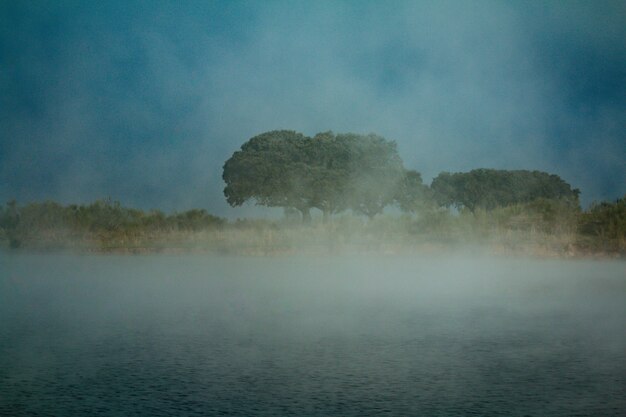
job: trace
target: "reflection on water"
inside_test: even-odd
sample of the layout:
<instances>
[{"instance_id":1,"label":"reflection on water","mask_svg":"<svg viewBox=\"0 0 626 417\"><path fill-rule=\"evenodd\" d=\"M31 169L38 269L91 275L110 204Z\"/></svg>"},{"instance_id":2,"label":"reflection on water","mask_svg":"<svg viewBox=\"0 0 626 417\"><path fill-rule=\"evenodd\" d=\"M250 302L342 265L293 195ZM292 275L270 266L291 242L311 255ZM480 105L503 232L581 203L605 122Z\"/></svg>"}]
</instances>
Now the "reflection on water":
<instances>
[{"instance_id":1,"label":"reflection on water","mask_svg":"<svg viewBox=\"0 0 626 417\"><path fill-rule=\"evenodd\" d=\"M457 257L415 258L221 258L197 256L137 256L12 255L0 253L0 415L368 415L622 415L626 414L626 264L622 262L499 260Z\"/></svg>"}]
</instances>

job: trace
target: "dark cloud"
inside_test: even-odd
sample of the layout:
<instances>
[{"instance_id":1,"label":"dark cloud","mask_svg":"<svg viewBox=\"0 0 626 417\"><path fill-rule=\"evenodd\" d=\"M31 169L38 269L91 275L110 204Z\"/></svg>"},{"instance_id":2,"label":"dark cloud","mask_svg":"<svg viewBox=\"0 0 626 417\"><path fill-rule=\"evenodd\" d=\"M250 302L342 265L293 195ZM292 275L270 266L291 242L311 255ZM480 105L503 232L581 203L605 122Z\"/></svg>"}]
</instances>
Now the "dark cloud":
<instances>
[{"instance_id":1,"label":"dark cloud","mask_svg":"<svg viewBox=\"0 0 626 417\"><path fill-rule=\"evenodd\" d=\"M394 3L368 2L185 2L113 2L97 3L5 2L0 8L0 199L83 201L109 196L131 205L169 210L203 206L220 215L240 216L251 211L229 209L222 196L221 168L224 161L249 137L269 129L290 128L309 134L331 129L335 131L375 132L397 141L405 164L422 172L427 180L443 170L456 171L482 167L540 169L557 173L581 190L584 203L625 194L626 116L623 99L626 95L626 12L622 2L585 3L421 2Z\"/></svg>"}]
</instances>

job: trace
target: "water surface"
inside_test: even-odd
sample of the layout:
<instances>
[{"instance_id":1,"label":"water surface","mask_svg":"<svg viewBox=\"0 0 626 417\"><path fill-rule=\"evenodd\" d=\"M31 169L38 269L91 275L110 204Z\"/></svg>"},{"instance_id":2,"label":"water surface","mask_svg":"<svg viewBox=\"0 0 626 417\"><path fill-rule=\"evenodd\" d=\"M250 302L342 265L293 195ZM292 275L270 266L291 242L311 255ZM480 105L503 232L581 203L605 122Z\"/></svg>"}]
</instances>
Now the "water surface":
<instances>
[{"instance_id":1,"label":"water surface","mask_svg":"<svg viewBox=\"0 0 626 417\"><path fill-rule=\"evenodd\" d=\"M182 255L115 256L37 255L2 253L0 257L0 415L353 415L576 415L613 416L626 415L626 267L625 262L510 260L453 256L423 257L286 257L268 258Z\"/></svg>"}]
</instances>

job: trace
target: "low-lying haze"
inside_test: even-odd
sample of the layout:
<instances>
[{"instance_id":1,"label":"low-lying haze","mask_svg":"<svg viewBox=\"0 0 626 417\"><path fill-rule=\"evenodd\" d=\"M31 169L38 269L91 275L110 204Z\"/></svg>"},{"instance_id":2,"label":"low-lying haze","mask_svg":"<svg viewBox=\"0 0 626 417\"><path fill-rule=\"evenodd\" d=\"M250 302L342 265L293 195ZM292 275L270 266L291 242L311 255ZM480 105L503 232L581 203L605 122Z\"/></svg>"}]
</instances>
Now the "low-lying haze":
<instances>
[{"instance_id":1,"label":"low-lying haze","mask_svg":"<svg viewBox=\"0 0 626 417\"><path fill-rule=\"evenodd\" d=\"M218 257L190 255L114 256L38 255L0 252L0 415L122 415L127 416L212 415L351 416L374 415L489 415L614 416L625 414L626 362L626 318L624 262L511 259L449 254L440 256Z\"/></svg>"},{"instance_id":2,"label":"low-lying haze","mask_svg":"<svg viewBox=\"0 0 626 417\"><path fill-rule=\"evenodd\" d=\"M184 2L41 2L3 2L0 8L0 201L16 198L20 201L52 199L64 202L84 202L107 196L133 206L170 210L203 207L216 214L230 216L261 213L254 206L230 210L223 196L222 163L249 138L264 131L286 128L312 135L322 131L376 133L396 141L406 167L420 171L427 183L441 171L465 171L474 168L537 169L555 173L582 191L583 206L594 200L617 198L625 193L626 7L622 1L550 3L468 2Z\"/></svg>"}]
</instances>

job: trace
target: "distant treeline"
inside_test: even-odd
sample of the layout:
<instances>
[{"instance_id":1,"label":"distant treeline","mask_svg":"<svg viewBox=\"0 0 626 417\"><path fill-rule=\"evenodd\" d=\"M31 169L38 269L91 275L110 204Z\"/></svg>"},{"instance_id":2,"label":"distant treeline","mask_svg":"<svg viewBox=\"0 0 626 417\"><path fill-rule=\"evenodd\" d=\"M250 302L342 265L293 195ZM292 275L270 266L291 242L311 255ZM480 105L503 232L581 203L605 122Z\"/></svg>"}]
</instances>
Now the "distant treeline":
<instances>
[{"instance_id":1,"label":"distant treeline","mask_svg":"<svg viewBox=\"0 0 626 417\"><path fill-rule=\"evenodd\" d=\"M424 184L418 171L405 168L394 143L376 135L320 133L311 138L290 130L278 130L257 135L246 142L225 163L223 168L224 194L230 206L240 206L249 200L263 206L284 208L285 219L279 221L245 220L230 222L199 209L170 214L123 207L118 201L102 200L86 205L61 205L55 202L33 203L20 206L14 201L0 207L0 239L7 247L62 246L72 241L79 245L91 244L98 248L152 247L157 242L162 248L171 245L186 246L191 240L216 250L236 250L241 247L277 248L287 250L304 242L308 245L316 241L353 243L370 241L374 244L394 242L394 249L412 245L418 242L457 242L493 244L496 240L505 246L516 247L518 240L543 244L550 240L555 250L626 253L626 208L624 199L594 204L586 211L581 210L579 202L580 192L557 175L539 171L482 169L456 173L442 172L429 185ZM395 206L404 213L400 216L381 218L387 206ZM319 209L323 214L321 222L312 223L311 209Z\"/></svg>"},{"instance_id":2,"label":"distant treeline","mask_svg":"<svg viewBox=\"0 0 626 417\"><path fill-rule=\"evenodd\" d=\"M593 250L599 249L604 250L621 252L622 256L626 254L626 195L614 202L606 202L594 203L590 208L579 215L577 223L577 231L580 237L579 246Z\"/></svg>"},{"instance_id":3,"label":"distant treeline","mask_svg":"<svg viewBox=\"0 0 626 417\"><path fill-rule=\"evenodd\" d=\"M63 238L107 237L112 238L149 233L158 233L174 231L196 231L219 227L226 223L225 219L209 214L205 209L194 209L179 213L165 214L159 210L143 211L138 209L123 207L119 202L105 199L86 205L73 204L65 206L52 201L40 203L31 203L20 207L14 200L0 208L0 230L4 235L10 247L15 248L20 246L24 240L32 240L43 234L55 232Z\"/></svg>"},{"instance_id":4,"label":"distant treeline","mask_svg":"<svg viewBox=\"0 0 626 417\"><path fill-rule=\"evenodd\" d=\"M396 143L374 134L364 135L350 133L340 134L325 132L309 137L294 131L281 130L267 132L251 138L224 163L223 176L226 186L224 191L228 204L238 206L249 200L261 205L299 210L305 223L310 220L310 210L314 208L321 210L325 219L347 210L372 217L382 213L385 207L395 205L405 212L416 213L438 206L453 207L474 211L478 209L491 210L516 204L524 204L540 199L558 200L574 208L578 207L579 190L575 189L557 175L537 171L515 170L478 169L463 173L442 172L432 182L431 186L425 185L418 171L405 168L397 150Z\"/></svg>"},{"instance_id":5,"label":"distant treeline","mask_svg":"<svg viewBox=\"0 0 626 417\"><path fill-rule=\"evenodd\" d=\"M570 207L575 208L579 207L579 190L570 188L572 187L557 175L538 171L516 170L477 169L466 173L453 173L443 172L434 179L431 185L433 196L438 204L448 207L453 205L459 208L466 208L472 211L477 209L492 210L498 207L504 207L516 204L532 202L541 199L558 200Z\"/></svg>"},{"instance_id":6,"label":"distant treeline","mask_svg":"<svg viewBox=\"0 0 626 417\"><path fill-rule=\"evenodd\" d=\"M228 221L199 209L170 214L157 211L145 211L123 207L118 201L102 200L86 205L63 205L53 202L34 203L19 205L14 201L0 207L0 246L14 248L52 249L57 248L87 248L91 250L135 251L188 248L230 253L246 253L259 254L291 252L324 245L335 251L342 247L368 250L401 251L426 245L452 246L462 244L491 246L513 253L544 253L573 256L598 253L626 255L626 197L613 202L596 203L584 211L567 200L538 198L526 203L513 204L488 210L478 207L472 211L466 208L455 211L435 206L422 210L418 214L384 215L372 219L348 213L338 215L331 221L316 219L304 226L299 218L293 219L289 210L285 210L285 218L277 220L248 219Z\"/></svg>"},{"instance_id":7,"label":"distant treeline","mask_svg":"<svg viewBox=\"0 0 626 417\"><path fill-rule=\"evenodd\" d=\"M310 209L320 209L326 222L334 214L346 212L365 215L371 220L382 213L387 206L395 206L405 213L417 216L417 221L408 227L417 233L432 232L432 237L454 234L470 228L474 234L524 230L544 233L576 236L575 245L594 250L623 250L626 230L623 198L614 203L607 202L595 204L585 213L580 208L579 191L557 175L539 171L482 169L453 173L443 172L434 178L430 185L424 184L420 172L405 167L394 142L374 134L363 135L351 133L336 134L330 131L319 133L312 137L290 130L275 130L256 135L243 144L223 165L223 178L226 184L224 194L230 206L239 206L248 201L271 207L283 207L286 213L299 211L304 224L311 221ZM450 207L456 209L457 217L451 217Z\"/></svg>"}]
</instances>

